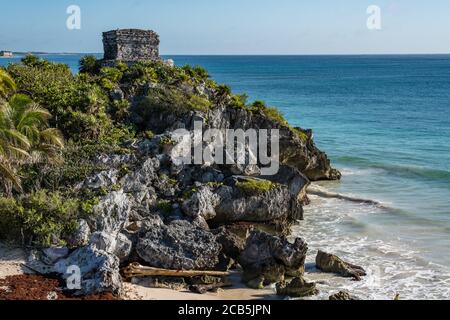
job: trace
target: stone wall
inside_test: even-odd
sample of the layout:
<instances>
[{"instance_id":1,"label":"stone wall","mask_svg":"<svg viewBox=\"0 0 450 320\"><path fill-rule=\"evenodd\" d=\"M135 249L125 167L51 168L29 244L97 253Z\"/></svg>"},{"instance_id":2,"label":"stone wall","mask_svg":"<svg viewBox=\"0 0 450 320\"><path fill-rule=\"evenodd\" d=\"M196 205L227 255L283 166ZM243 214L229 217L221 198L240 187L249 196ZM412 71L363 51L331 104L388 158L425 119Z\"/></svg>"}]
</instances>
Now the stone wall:
<instances>
[{"instance_id":1,"label":"stone wall","mask_svg":"<svg viewBox=\"0 0 450 320\"><path fill-rule=\"evenodd\" d=\"M127 29L120 29L103 33L104 57L104 62L113 61L134 62L144 60L159 60L159 43L160 45L159 35L153 31L149 30Z\"/></svg>"}]
</instances>

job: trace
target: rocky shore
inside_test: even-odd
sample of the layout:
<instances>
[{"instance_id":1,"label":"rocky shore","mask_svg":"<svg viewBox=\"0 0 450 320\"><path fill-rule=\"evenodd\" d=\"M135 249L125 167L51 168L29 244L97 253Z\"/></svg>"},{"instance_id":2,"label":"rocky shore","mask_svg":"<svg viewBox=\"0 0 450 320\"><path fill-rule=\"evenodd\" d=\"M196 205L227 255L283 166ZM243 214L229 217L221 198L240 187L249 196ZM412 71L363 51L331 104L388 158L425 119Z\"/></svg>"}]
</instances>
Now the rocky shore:
<instances>
[{"instance_id":1,"label":"rocky shore","mask_svg":"<svg viewBox=\"0 0 450 320\"><path fill-rule=\"evenodd\" d=\"M107 113L116 129L125 124L134 127L135 138L121 140L117 148L94 148L93 156L82 160L89 173L84 175L73 174L77 167L62 168L72 175L62 184L58 168L46 168L49 175L42 177L41 187L56 170L59 191L81 202L82 214L77 212L76 228L70 232L51 233L44 238L50 246L33 250L24 265L38 275L55 279L66 285L62 290L72 297L98 297L104 295L125 296L124 282L139 283L144 278L147 286L185 290L203 294L234 286L229 280L230 275L237 276L249 288L261 290L269 286L275 287L279 296L303 297L317 294L316 285L304 280L307 239L288 239L293 225L303 220L303 206L310 204L306 190L311 181L340 179L341 174L332 167L326 154L315 146L312 131L292 127L277 111L260 102L248 105L242 97L232 94L230 89L212 82L204 69L180 68L157 61L128 66L100 67L95 60L84 59L82 73L71 82L93 85L100 98L107 101ZM279 170L273 175L263 175L266 163L225 165L205 163L198 165L176 162L175 133L179 128L192 132L200 121L203 131L211 129L224 133L228 130L279 130ZM362 268L343 261L334 255L318 252L317 269L359 279L366 274ZM24 66L13 66L9 70L26 90L30 70L39 75L54 71L52 65L27 58ZM77 148L82 150L87 142L83 131L68 120L63 120L64 134L78 137ZM89 96L90 106L86 114L104 120L91 100L100 103ZM79 117L79 113L62 114L61 118ZM94 132L89 138L90 144L98 138ZM126 106L122 115L117 106ZM70 164L74 153L65 159ZM41 104L49 101L44 94ZM33 201L24 205L36 205Z\"/></svg>"},{"instance_id":2,"label":"rocky shore","mask_svg":"<svg viewBox=\"0 0 450 320\"><path fill-rule=\"evenodd\" d=\"M134 114L135 123L157 134L150 139L135 140L129 147L132 153L126 155L116 154L99 154L96 160L109 169L94 174L78 184L77 188L92 192L111 190L102 196L94 208L94 215L86 220L80 220L78 229L65 248L51 248L34 253L26 265L40 274L57 274L67 281L71 279L70 266L78 266L81 271L81 287L72 294L82 296L105 293L121 294L124 278L121 269L133 263L168 270L240 270L243 282L250 288L259 289L278 282L280 295L299 296L298 287L309 286L303 295L313 295L316 289L302 279L307 248L306 240L298 238L293 244L287 241L291 225L303 219L303 205L308 204L306 189L310 182L319 179L340 179L340 173L331 167L327 155L315 147L311 132L297 128L307 138L303 139L289 127L272 120L262 113L255 113L230 106L230 101L225 97L206 112L195 111L180 115L170 111L154 112L144 115ZM213 128L221 130L257 128L280 129L281 167L277 175L267 177L261 176L258 166L182 165L173 163L171 153L173 149L164 144L177 128L190 128L195 120L204 122L205 128ZM175 288L177 283L186 288L196 285L209 285L212 291L226 285L224 279L209 277L183 278L172 277L155 278L154 282ZM126 93L127 89L117 88L111 98L126 96L136 106L143 96ZM270 181L270 189L245 190L239 182L252 182L256 187ZM188 92L206 92L203 86L181 88ZM341 265L326 267L323 271L340 272ZM343 275L354 274L343 265ZM207 92L211 101L218 92ZM146 84L147 91L156 89L152 84ZM294 282L286 286L285 280L292 278Z\"/></svg>"}]
</instances>

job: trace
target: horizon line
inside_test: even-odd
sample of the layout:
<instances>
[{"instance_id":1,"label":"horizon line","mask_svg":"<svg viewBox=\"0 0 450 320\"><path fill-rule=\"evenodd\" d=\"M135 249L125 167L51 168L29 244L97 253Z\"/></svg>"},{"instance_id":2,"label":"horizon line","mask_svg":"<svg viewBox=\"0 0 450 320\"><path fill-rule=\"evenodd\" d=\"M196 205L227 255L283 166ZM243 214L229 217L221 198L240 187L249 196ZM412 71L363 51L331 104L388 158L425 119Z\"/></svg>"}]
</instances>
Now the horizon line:
<instances>
[{"instance_id":1,"label":"horizon line","mask_svg":"<svg viewBox=\"0 0 450 320\"><path fill-rule=\"evenodd\" d=\"M206 53L178 53L174 54L166 53L159 55L162 56L382 56L395 55L399 56L426 55L450 55L450 52L444 53L422 53L417 53L278 53L271 54L257 53L254 54L250 53L236 53L231 54L223 53L225 54L216 53L212 54ZM36 51L22 51L0 50L1 51L11 52L18 55L34 54L39 55L49 55L53 54L58 55L98 55L105 54L102 52L58 52Z\"/></svg>"}]
</instances>

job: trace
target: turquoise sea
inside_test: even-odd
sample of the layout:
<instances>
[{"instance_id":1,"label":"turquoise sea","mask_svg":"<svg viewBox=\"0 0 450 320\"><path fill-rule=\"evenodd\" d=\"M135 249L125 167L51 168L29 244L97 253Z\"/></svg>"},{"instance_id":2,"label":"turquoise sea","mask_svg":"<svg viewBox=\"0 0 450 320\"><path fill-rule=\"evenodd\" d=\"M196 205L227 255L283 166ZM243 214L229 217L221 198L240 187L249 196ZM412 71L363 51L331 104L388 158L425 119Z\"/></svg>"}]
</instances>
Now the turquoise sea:
<instances>
[{"instance_id":1,"label":"turquoise sea","mask_svg":"<svg viewBox=\"0 0 450 320\"><path fill-rule=\"evenodd\" d=\"M323 296L338 289L347 289L362 296L389 299L398 293L405 298L449 299L450 295L450 55L413 55L403 56L388 55L384 56L170 56L178 65L191 64L206 67L217 82L230 84L236 93L248 93L251 99L265 100L268 104L278 107L293 125L314 129L317 146L328 153L335 166L343 172L342 182L322 182L314 184L313 189L322 195L312 195L312 204L306 208L306 219L293 231L306 239L310 247L308 275L321 282L320 288ZM354 282L333 277L324 278L313 269L314 251L320 248L336 253L367 268L370 275L361 282ZM47 60L68 63L75 72L80 55L46 55ZM376 201L379 205L350 201L354 198ZM1 66L14 59L0 59Z\"/></svg>"}]
</instances>

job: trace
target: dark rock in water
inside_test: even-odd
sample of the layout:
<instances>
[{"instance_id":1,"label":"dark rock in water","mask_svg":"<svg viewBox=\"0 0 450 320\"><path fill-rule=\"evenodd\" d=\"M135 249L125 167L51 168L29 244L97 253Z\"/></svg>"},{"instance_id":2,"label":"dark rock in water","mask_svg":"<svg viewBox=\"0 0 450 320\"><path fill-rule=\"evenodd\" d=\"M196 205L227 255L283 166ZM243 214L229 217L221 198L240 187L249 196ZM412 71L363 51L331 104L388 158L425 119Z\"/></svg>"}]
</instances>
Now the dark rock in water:
<instances>
[{"instance_id":1,"label":"dark rock in water","mask_svg":"<svg viewBox=\"0 0 450 320\"><path fill-rule=\"evenodd\" d=\"M216 241L216 237L210 232L194 226L187 221L181 220L176 220L167 225L154 224L148 226L147 231L139 238L136 248L137 254L150 266L160 268L179 270L199 270L214 269L219 261L219 256L222 249L221 245Z\"/></svg>"},{"instance_id":2,"label":"dark rock in water","mask_svg":"<svg viewBox=\"0 0 450 320\"><path fill-rule=\"evenodd\" d=\"M354 265L344 261L335 255L329 254L322 251L319 251L316 258L316 265L318 269L324 272L335 273L340 275L344 277L353 277L355 280L360 281L362 276L365 276L366 274L365 270L362 267Z\"/></svg>"},{"instance_id":3,"label":"dark rock in water","mask_svg":"<svg viewBox=\"0 0 450 320\"><path fill-rule=\"evenodd\" d=\"M296 297L296 298L312 296L318 294L319 290L316 287L316 283L309 283L304 280L303 277L294 278L289 284L285 281L278 283L276 287L277 291L277 295L282 296Z\"/></svg>"},{"instance_id":4,"label":"dark rock in water","mask_svg":"<svg viewBox=\"0 0 450 320\"><path fill-rule=\"evenodd\" d=\"M353 296L349 293L345 291L340 291L340 292L333 295L329 297L329 300L336 301L346 301L359 300L359 299Z\"/></svg>"},{"instance_id":5,"label":"dark rock in water","mask_svg":"<svg viewBox=\"0 0 450 320\"><path fill-rule=\"evenodd\" d=\"M307 245L302 239L297 238L293 244L288 242L285 237L272 236L266 233L259 231L254 231L250 236L243 251L238 260L244 270L243 279L246 283L253 283L255 279L262 280L265 285L282 281L287 276L291 276L296 277L301 276L304 272L304 266L307 250Z\"/></svg>"}]
</instances>

